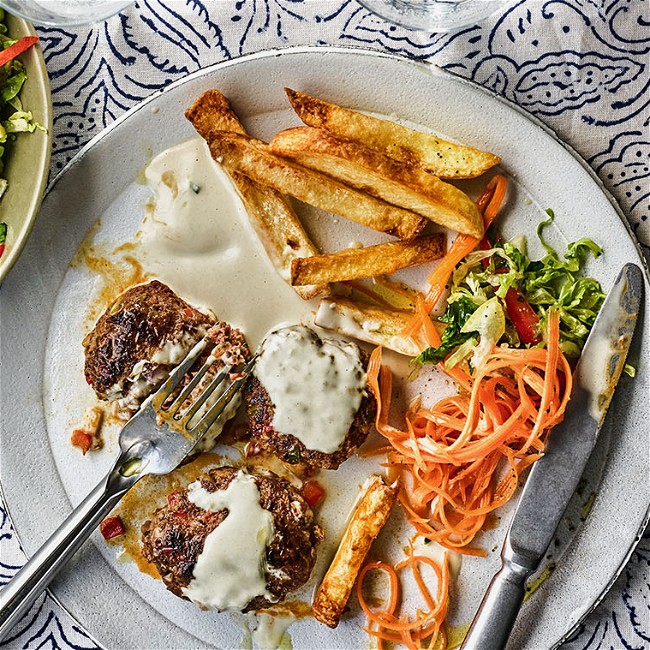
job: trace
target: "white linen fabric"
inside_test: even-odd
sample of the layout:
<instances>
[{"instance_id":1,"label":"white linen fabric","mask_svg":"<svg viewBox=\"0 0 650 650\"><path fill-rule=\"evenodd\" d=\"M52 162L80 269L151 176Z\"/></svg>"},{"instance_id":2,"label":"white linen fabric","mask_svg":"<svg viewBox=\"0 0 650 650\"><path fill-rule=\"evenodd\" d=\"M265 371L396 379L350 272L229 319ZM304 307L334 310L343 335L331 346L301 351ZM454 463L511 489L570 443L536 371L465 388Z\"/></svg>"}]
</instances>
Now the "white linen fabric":
<instances>
[{"instance_id":1,"label":"white linen fabric","mask_svg":"<svg viewBox=\"0 0 650 650\"><path fill-rule=\"evenodd\" d=\"M641 0L520 0L483 23L447 35L402 29L373 15L352 0L140 0L124 12L92 27L75 29L38 28L51 82L54 108L53 176L95 135L134 104L174 81L207 65L256 51L299 45L338 45L367 47L426 60L454 73L473 80L510 99L541 119L587 160L624 211L647 256L650 252L650 1ZM646 532L628 565L606 598L563 649L641 649L650 647L650 537ZM4 644L10 648L96 648L95 642L48 596L42 596ZM25 560L0 500L0 586L10 580Z\"/></svg>"}]
</instances>

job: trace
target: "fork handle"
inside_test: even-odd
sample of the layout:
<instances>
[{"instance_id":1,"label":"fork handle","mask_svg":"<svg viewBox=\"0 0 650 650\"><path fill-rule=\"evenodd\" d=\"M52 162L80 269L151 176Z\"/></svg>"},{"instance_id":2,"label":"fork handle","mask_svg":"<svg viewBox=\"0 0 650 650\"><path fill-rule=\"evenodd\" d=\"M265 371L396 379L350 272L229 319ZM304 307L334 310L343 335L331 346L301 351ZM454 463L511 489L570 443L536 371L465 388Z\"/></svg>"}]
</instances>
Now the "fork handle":
<instances>
[{"instance_id":1,"label":"fork handle","mask_svg":"<svg viewBox=\"0 0 650 650\"><path fill-rule=\"evenodd\" d=\"M0 642L27 611L39 595L57 575L72 556L87 539L98 524L113 508L130 487L138 480L139 476L125 477L113 469L70 515L48 540L32 557L7 585L0 590Z\"/></svg>"}]
</instances>

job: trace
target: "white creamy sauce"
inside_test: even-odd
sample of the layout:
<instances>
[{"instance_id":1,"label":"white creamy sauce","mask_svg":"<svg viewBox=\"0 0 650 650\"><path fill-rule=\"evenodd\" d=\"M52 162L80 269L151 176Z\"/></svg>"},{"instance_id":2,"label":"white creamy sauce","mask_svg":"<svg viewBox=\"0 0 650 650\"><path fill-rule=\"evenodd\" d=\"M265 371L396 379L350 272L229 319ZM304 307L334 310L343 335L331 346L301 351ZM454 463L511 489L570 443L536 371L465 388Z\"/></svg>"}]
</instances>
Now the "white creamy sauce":
<instances>
[{"instance_id":1,"label":"white creamy sauce","mask_svg":"<svg viewBox=\"0 0 650 650\"><path fill-rule=\"evenodd\" d=\"M138 374L132 381L129 381L127 390L121 393L121 397L117 400L120 412L128 413L135 411L139 408L141 401L150 394L155 387L155 382L147 380L142 374Z\"/></svg>"},{"instance_id":2,"label":"white creamy sauce","mask_svg":"<svg viewBox=\"0 0 650 650\"><path fill-rule=\"evenodd\" d=\"M322 302L317 310L314 322L317 326L335 331L346 336L370 343L374 345L381 345L389 349L410 357L417 356L420 351L417 345L401 335L392 335L385 331L384 326L377 320L370 319L360 320L350 313L345 313L336 309L333 303Z\"/></svg>"},{"instance_id":3,"label":"white creamy sauce","mask_svg":"<svg viewBox=\"0 0 650 650\"><path fill-rule=\"evenodd\" d=\"M203 549L194 567L192 582L182 591L184 595L202 608L219 610L230 609L242 610L252 599L262 595L273 601L272 595L268 593L266 582L266 549L275 534L274 522L271 513L261 507L259 491L253 477L240 470L227 489L209 492L202 487L199 480L188 486L188 499L202 509L213 512L228 509L227 517L206 538Z\"/></svg>"},{"instance_id":4,"label":"white creamy sauce","mask_svg":"<svg viewBox=\"0 0 650 650\"><path fill-rule=\"evenodd\" d=\"M198 338L193 337L185 332L179 341L167 340L162 347L155 351L151 358L151 363L166 365L176 365L182 361L194 345L198 342Z\"/></svg>"},{"instance_id":5,"label":"white creamy sauce","mask_svg":"<svg viewBox=\"0 0 650 650\"><path fill-rule=\"evenodd\" d=\"M205 328L199 328L195 336L184 333L180 340L168 340L157 350L152 354L151 359L142 359L136 363L127 378L114 384L106 393L108 400L114 400L118 402L119 410L126 414L138 409L142 400L150 394L161 382L167 375L167 371L159 366L178 365L205 333ZM216 435L223 429L223 421L221 427Z\"/></svg>"},{"instance_id":6,"label":"white creamy sauce","mask_svg":"<svg viewBox=\"0 0 650 650\"><path fill-rule=\"evenodd\" d=\"M598 327L594 327L586 345L583 350L576 372L575 381L589 391L589 413L599 424L605 416L615 385L613 379L622 369L625 360L621 358L620 350L625 349L624 336L616 340L612 339L610 333L620 329L625 321L625 314L622 307L617 310L611 309L601 311L598 317ZM620 294L625 290L625 282L615 286L612 290ZM619 305L621 299L619 294Z\"/></svg>"},{"instance_id":7,"label":"white creamy sauce","mask_svg":"<svg viewBox=\"0 0 650 650\"><path fill-rule=\"evenodd\" d=\"M251 639L254 650L272 650L285 649L290 650L292 646L287 630L292 623L296 620L293 616L285 616L273 615L265 613L248 613L251 627Z\"/></svg>"},{"instance_id":8,"label":"white creamy sauce","mask_svg":"<svg viewBox=\"0 0 650 650\"><path fill-rule=\"evenodd\" d=\"M281 278L269 260L248 220L242 201L226 173L213 161L203 140L194 139L175 146L157 155L145 170L145 177L154 194L136 239L146 272L160 279L191 304L211 306L219 318L242 330L253 350L267 332L282 323L304 321L309 317L313 303L302 300Z\"/></svg>"},{"instance_id":9,"label":"white creamy sauce","mask_svg":"<svg viewBox=\"0 0 650 650\"><path fill-rule=\"evenodd\" d=\"M283 328L271 333L265 341L254 374L265 388L274 407L273 426L278 432L294 436L304 444L307 449L332 454L341 446L359 408L366 386L366 374L356 345L340 341L327 339L319 340L313 331L305 326Z\"/></svg>"},{"instance_id":10,"label":"white creamy sauce","mask_svg":"<svg viewBox=\"0 0 650 650\"><path fill-rule=\"evenodd\" d=\"M435 542L425 543L424 537L418 536L413 546L413 554L426 556L430 558L440 566L443 566L445 554L446 555L450 573L453 579L457 580L459 575L462 563L462 555L454 551L450 550Z\"/></svg>"}]
</instances>

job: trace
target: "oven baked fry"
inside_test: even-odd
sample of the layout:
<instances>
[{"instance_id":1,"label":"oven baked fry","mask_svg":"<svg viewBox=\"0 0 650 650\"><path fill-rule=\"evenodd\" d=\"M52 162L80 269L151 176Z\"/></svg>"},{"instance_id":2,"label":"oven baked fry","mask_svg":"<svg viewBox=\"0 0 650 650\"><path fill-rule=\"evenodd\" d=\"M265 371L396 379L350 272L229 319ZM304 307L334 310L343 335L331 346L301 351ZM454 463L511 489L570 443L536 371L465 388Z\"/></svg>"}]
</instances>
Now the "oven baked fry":
<instances>
[{"instance_id":1,"label":"oven baked fry","mask_svg":"<svg viewBox=\"0 0 650 650\"><path fill-rule=\"evenodd\" d=\"M378 345L409 357L414 357L420 354L424 346L420 345L410 338L403 335L404 330L413 318L413 311L391 309L382 306L354 300L340 296L334 295L321 300L314 321L317 326L335 331L339 333L374 345Z\"/></svg>"},{"instance_id":2,"label":"oven baked fry","mask_svg":"<svg viewBox=\"0 0 650 650\"><path fill-rule=\"evenodd\" d=\"M318 251L309 239L294 211L281 193L269 187L264 186L237 172L230 173L242 196L253 225L262 244L281 277L290 284L291 265L294 260L306 254L318 255ZM326 282L293 287L304 300L306 300L330 294L330 287Z\"/></svg>"},{"instance_id":3,"label":"oven baked fry","mask_svg":"<svg viewBox=\"0 0 650 650\"><path fill-rule=\"evenodd\" d=\"M500 162L500 158L491 153L446 141L434 135L414 130L393 122L376 118L338 106L285 87L291 105L301 120L309 126L324 128L340 137L359 141L400 161L420 165L440 178L459 179L477 177Z\"/></svg>"},{"instance_id":4,"label":"oven baked fry","mask_svg":"<svg viewBox=\"0 0 650 650\"><path fill-rule=\"evenodd\" d=\"M227 131L246 134L246 130L236 115L228 99L219 90L213 89L205 92L197 98L193 104L185 111L185 116L202 138L208 142L217 131Z\"/></svg>"},{"instance_id":5,"label":"oven baked fry","mask_svg":"<svg viewBox=\"0 0 650 650\"><path fill-rule=\"evenodd\" d=\"M257 183L246 176L236 173L229 174L241 194L250 220L268 256L282 278L289 284L291 263L294 258L319 254L318 250L310 240L297 216L288 202L280 193L273 189ZM217 90L209 90L202 94L185 113L186 118L190 121L200 136L209 142L217 132L228 131L245 135L245 129L232 109L228 99ZM330 294L329 284L316 284L294 287L295 291L305 300Z\"/></svg>"},{"instance_id":6,"label":"oven baked fry","mask_svg":"<svg viewBox=\"0 0 650 650\"><path fill-rule=\"evenodd\" d=\"M284 194L288 194L304 202L382 232L406 239L414 238L426 225L426 219L412 212L389 204L332 179L324 174L311 170L273 154L266 143L240 134L221 131L214 134L209 144L213 158L230 171L238 172L260 183L271 187Z\"/></svg>"},{"instance_id":7,"label":"oven baked fry","mask_svg":"<svg viewBox=\"0 0 650 650\"><path fill-rule=\"evenodd\" d=\"M373 542L388 519L392 508L396 500L398 487L397 483L386 485L382 477L374 474L362 488L363 492L354 509L333 560L321 584L317 590L312 605L312 609L316 619L332 628L337 626L343 613L362 564Z\"/></svg>"},{"instance_id":8,"label":"oven baked fry","mask_svg":"<svg viewBox=\"0 0 650 650\"><path fill-rule=\"evenodd\" d=\"M291 268L291 284L299 286L305 284L351 280L393 273L401 269L423 264L442 257L446 249L444 233L435 233L406 241L392 241L363 248L349 248L334 253L294 259Z\"/></svg>"},{"instance_id":9,"label":"oven baked fry","mask_svg":"<svg viewBox=\"0 0 650 650\"><path fill-rule=\"evenodd\" d=\"M323 173L394 205L416 212L445 227L478 238L483 236L483 220L476 205L466 194L456 187L439 179L419 166L398 161L360 142L338 138L325 129L310 127L296 127L279 132L270 142L271 151Z\"/></svg>"}]
</instances>

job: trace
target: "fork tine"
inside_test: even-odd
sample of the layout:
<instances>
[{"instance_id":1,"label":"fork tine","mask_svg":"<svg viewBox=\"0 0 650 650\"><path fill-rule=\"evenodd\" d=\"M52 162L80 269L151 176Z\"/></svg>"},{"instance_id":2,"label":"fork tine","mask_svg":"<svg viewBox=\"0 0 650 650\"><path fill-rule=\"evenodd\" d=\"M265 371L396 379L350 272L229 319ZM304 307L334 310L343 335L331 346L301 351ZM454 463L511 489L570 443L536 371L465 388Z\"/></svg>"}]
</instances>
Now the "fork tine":
<instances>
[{"instance_id":1,"label":"fork tine","mask_svg":"<svg viewBox=\"0 0 650 650\"><path fill-rule=\"evenodd\" d=\"M175 416L178 410L187 399L197 385L208 371L212 365L217 359L210 354L202 366L194 375L191 380L182 390L169 406L169 407L163 410L171 416Z\"/></svg>"},{"instance_id":2,"label":"fork tine","mask_svg":"<svg viewBox=\"0 0 650 650\"><path fill-rule=\"evenodd\" d=\"M241 372L241 376L232 382L230 386L223 392L209 410L199 421L195 426L189 429L192 434L200 440L202 436L206 433L230 403L235 395L240 389L242 385L248 378L252 372L258 357L256 353L246 365Z\"/></svg>"},{"instance_id":3,"label":"fork tine","mask_svg":"<svg viewBox=\"0 0 650 650\"><path fill-rule=\"evenodd\" d=\"M183 413L182 420L185 424L187 430L189 430L187 426L194 416L204 404L214 391L227 377L232 369L232 366L225 366L223 370L211 380L209 384L204 388L199 396L193 402L191 406L187 411Z\"/></svg>"},{"instance_id":4,"label":"fork tine","mask_svg":"<svg viewBox=\"0 0 650 650\"><path fill-rule=\"evenodd\" d=\"M185 358L169 375L163 383L151 397L151 403L155 406L156 410L160 410L162 405L178 385L208 344L208 339L204 337L192 349Z\"/></svg>"}]
</instances>

